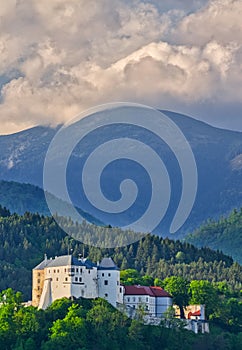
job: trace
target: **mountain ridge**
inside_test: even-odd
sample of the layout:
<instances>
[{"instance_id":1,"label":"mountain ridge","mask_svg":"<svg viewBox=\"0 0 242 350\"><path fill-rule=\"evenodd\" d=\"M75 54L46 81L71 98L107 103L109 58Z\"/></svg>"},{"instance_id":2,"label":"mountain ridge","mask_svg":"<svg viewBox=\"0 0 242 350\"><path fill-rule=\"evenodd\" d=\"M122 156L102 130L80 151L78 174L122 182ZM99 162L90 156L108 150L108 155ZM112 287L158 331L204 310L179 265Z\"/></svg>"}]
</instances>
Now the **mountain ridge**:
<instances>
[{"instance_id":1,"label":"mountain ridge","mask_svg":"<svg viewBox=\"0 0 242 350\"><path fill-rule=\"evenodd\" d=\"M180 237L196 228L210 217L217 219L222 215L227 215L233 208L242 206L242 184L241 180L242 170L239 166L239 161L242 154L242 133L218 128L184 115L169 111L161 111L178 125L186 137L192 148L197 164L199 179L197 198L190 216L176 237ZM41 126L31 128L15 134L0 136L0 179L32 184L42 187L43 166L46 152L51 141L60 126L53 128ZM151 146L157 149L166 163L171 178L174 191L167 215L155 231L166 235L171 221L178 204L181 191L181 180L178 167L171 155L169 149L162 144L158 145L155 139ZM103 222L109 223L113 226L121 226L125 221L129 222L132 215L128 214L124 218L113 215L105 215L87 204L80 203L79 192L70 184L71 198L74 204ZM87 153L99 139L95 136L77 147L72 155L70 170L73 176L73 183L79 183L80 166L73 163L84 162ZM112 176L112 170L106 172L103 178L104 190L107 190L107 194L114 198L117 184L113 185ZM104 129L100 135L101 140L109 137L109 129ZM144 211L144 207L138 205L134 212L138 216ZM122 129L116 128L116 138L123 133ZM143 189L145 197L149 189L145 182ZM137 136L149 142L138 130ZM124 170L120 170L120 178L125 176ZM131 177L135 173L130 171Z\"/></svg>"}]
</instances>

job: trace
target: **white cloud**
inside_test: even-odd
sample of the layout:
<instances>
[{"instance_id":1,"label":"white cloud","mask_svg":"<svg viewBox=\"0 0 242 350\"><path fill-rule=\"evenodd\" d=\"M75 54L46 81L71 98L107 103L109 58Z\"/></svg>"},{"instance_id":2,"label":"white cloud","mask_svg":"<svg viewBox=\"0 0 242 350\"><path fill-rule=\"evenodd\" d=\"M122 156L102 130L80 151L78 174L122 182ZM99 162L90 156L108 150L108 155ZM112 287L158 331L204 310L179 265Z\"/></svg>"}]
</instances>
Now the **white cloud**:
<instances>
[{"instance_id":1,"label":"white cloud","mask_svg":"<svg viewBox=\"0 0 242 350\"><path fill-rule=\"evenodd\" d=\"M48 0L27 2L0 0L0 82L2 76L8 77L1 90L0 109L1 133L14 131L40 123L51 124L59 123L69 119L84 109L97 104L118 100L129 100L174 109L178 106L192 106L207 101L215 101L240 102L242 91L242 48L241 1L223 0L210 1L206 6L200 9L202 1L193 1L190 7L199 9L194 13L188 15L188 2L184 2L184 7L177 9L167 5L168 12L162 12L160 3L156 1L150 2L139 0L128 1L114 0L87 1L83 0ZM165 1L161 7L165 8Z\"/></svg>"}]
</instances>

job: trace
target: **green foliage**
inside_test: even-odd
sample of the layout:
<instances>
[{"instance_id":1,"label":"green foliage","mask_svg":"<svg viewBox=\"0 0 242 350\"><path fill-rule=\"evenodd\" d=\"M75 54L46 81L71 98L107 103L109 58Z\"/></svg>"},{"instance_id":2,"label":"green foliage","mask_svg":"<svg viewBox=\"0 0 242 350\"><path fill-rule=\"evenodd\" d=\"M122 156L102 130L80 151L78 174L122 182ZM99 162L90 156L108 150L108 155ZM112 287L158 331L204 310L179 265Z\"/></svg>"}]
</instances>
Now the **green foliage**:
<instances>
[{"instance_id":1,"label":"green foliage","mask_svg":"<svg viewBox=\"0 0 242 350\"><path fill-rule=\"evenodd\" d=\"M186 241L187 241L200 247L209 247L212 249L220 249L226 254L233 256L234 259L240 263L242 263L242 208L239 210L234 209L230 215L226 218L222 218L216 222L216 221L209 220L206 224L203 225L194 232L186 237Z\"/></svg>"},{"instance_id":2,"label":"green foliage","mask_svg":"<svg viewBox=\"0 0 242 350\"><path fill-rule=\"evenodd\" d=\"M185 318L184 311L184 307L186 307L189 303L189 282L183 278L178 276L171 276L173 277L166 278L164 281L165 290L167 290L173 297L173 303L174 303L179 306L180 310L180 316L183 320Z\"/></svg>"},{"instance_id":3,"label":"green foliage","mask_svg":"<svg viewBox=\"0 0 242 350\"><path fill-rule=\"evenodd\" d=\"M222 320L219 326L216 319L210 322L211 334L197 335L185 330L183 320L173 319L174 311L171 307L167 312L164 319L159 326L144 325L141 321L128 319L125 315L114 308L103 299L91 300L80 299L73 301L64 298L55 302L45 311L30 307L26 307L20 303L20 294L9 289L2 292L1 296L6 295L4 302L0 304L0 348L6 350L60 350L64 349L91 350L149 350L161 347L168 350L217 349L240 350L242 337L241 320L242 313L241 302L234 298L225 298L224 301L227 305L227 320ZM227 321L227 330L223 322ZM213 322L218 325L213 327ZM221 307L220 312L225 309Z\"/></svg>"}]
</instances>

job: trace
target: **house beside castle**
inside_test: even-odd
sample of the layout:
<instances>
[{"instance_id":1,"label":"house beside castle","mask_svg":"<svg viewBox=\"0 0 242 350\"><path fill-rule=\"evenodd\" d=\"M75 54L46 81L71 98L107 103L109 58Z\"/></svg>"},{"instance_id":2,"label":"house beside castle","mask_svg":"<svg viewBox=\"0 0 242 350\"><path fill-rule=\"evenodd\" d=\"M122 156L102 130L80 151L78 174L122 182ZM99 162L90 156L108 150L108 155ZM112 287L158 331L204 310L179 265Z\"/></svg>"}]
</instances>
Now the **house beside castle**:
<instances>
[{"instance_id":1,"label":"house beside castle","mask_svg":"<svg viewBox=\"0 0 242 350\"><path fill-rule=\"evenodd\" d=\"M137 310L141 305L144 310L148 313L150 317L154 317L161 318L170 306L172 306L172 296L167 292L160 287L152 287L136 285L125 285L124 288L124 304L129 308Z\"/></svg>"}]
</instances>

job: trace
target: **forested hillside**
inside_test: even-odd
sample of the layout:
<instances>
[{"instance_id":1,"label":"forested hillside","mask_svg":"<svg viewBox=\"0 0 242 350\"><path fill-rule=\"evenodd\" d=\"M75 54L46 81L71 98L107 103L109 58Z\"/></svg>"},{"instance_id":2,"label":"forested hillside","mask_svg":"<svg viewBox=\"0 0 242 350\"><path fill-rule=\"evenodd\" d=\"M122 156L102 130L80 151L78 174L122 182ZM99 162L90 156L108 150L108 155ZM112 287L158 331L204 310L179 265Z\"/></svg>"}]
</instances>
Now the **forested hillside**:
<instances>
[{"instance_id":1,"label":"forested hillside","mask_svg":"<svg viewBox=\"0 0 242 350\"><path fill-rule=\"evenodd\" d=\"M140 314L135 320L128 319L126 315L115 309L103 299L92 300L82 299L72 301L65 298L56 301L45 311L31 307L24 307L21 303L21 294L8 289L0 294L0 348L6 350L67 350L71 349L84 350L150 350L155 349L178 350L241 350L242 332L230 332L219 327L211 327L211 334L197 334L183 329L183 324L181 320L170 319L169 313L159 326L144 325Z\"/></svg>"},{"instance_id":2,"label":"forested hillside","mask_svg":"<svg viewBox=\"0 0 242 350\"><path fill-rule=\"evenodd\" d=\"M206 224L197 229L193 234L187 236L186 241L187 241L200 247L209 247L212 249L218 249L222 250L225 254L232 255L235 260L242 264L242 208L239 210L235 210L226 218L222 218L218 221L209 220Z\"/></svg>"},{"instance_id":3,"label":"forested hillside","mask_svg":"<svg viewBox=\"0 0 242 350\"><path fill-rule=\"evenodd\" d=\"M218 251L213 251L208 248L199 249L190 244L161 238L153 235L148 235L139 241L123 248L107 249L101 249L88 246L84 246L85 255L94 261L99 261L104 256L111 256L121 269L133 268L137 270L143 275L149 275L153 278L163 279L169 276L175 275L184 277L188 279L207 279L214 282L219 281L227 281L233 289L239 290L242 285L242 267L227 256ZM53 218L27 213L22 216L15 214L11 215L7 210L0 209L0 291L9 287L23 292L25 300L31 298L31 269L43 259L44 253L47 253L48 257L67 254L68 248L73 250L73 254L77 255L83 252L83 245L67 236L58 226ZM96 233L103 241L109 229L100 227L83 222L79 229L85 231L86 235ZM115 229L118 237L121 231L120 229Z\"/></svg>"}]
</instances>

